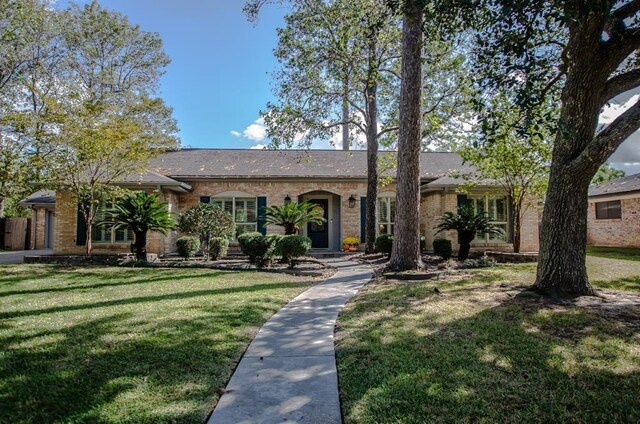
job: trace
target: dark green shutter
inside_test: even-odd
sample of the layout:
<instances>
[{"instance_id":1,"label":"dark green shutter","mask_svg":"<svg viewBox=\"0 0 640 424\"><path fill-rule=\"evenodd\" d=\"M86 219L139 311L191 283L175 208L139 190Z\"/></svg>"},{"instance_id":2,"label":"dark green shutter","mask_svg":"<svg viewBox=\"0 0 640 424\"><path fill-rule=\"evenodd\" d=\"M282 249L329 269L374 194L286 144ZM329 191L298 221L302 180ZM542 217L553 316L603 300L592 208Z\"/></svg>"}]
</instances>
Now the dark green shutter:
<instances>
[{"instance_id":1,"label":"dark green shutter","mask_svg":"<svg viewBox=\"0 0 640 424\"><path fill-rule=\"evenodd\" d=\"M201 196L200 199L200 203L206 203L206 204L210 203L210 197L206 196Z\"/></svg>"},{"instance_id":2,"label":"dark green shutter","mask_svg":"<svg viewBox=\"0 0 640 424\"><path fill-rule=\"evenodd\" d=\"M515 220L514 212L514 208L513 199L510 197L507 198L508 202L508 241L509 243L513 243L514 235L514 218Z\"/></svg>"},{"instance_id":3,"label":"dark green shutter","mask_svg":"<svg viewBox=\"0 0 640 424\"><path fill-rule=\"evenodd\" d=\"M82 213L80 205L78 205L77 214L77 222L76 245L78 246L82 246L86 245L86 222Z\"/></svg>"},{"instance_id":4,"label":"dark green shutter","mask_svg":"<svg viewBox=\"0 0 640 424\"><path fill-rule=\"evenodd\" d=\"M258 211L257 220L257 229L261 234L266 235L267 230L266 227L266 211L265 209L267 205L267 197L257 197L257 213Z\"/></svg>"},{"instance_id":5,"label":"dark green shutter","mask_svg":"<svg viewBox=\"0 0 640 424\"><path fill-rule=\"evenodd\" d=\"M367 198L365 197L361 197L360 218L360 240L364 243L366 239L366 220L367 202Z\"/></svg>"},{"instance_id":6,"label":"dark green shutter","mask_svg":"<svg viewBox=\"0 0 640 424\"><path fill-rule=\"evenodd\" d=\"M467 195L461 194L460 193L457 197L457 206L459 207L467 205L470 203L468 198Z\"/></svg>"}]
</instances>

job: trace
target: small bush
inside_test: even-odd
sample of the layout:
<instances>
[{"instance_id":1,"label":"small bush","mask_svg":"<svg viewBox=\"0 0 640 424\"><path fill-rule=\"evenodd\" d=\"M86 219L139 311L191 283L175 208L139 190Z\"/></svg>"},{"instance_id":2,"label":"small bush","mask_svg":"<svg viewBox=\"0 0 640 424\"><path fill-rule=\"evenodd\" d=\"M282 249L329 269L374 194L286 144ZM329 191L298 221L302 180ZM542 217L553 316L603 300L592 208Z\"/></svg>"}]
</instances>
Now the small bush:
<instances>
[{"instance_id":1,"label":"small bush","mask_svg":"<svg viewBox=\"0 0 640 424\"><path fill-rule=\"evenodd\" d=\"M282 254L279 249L279 243L281 239L286 236L279 234L270 234L265 236L269 241L275 245L274 250L274 255L279 256L283 255Z\"/></svg>"},{"instance_id":2,"label":"small bush","mask_svg":"<svg viewBox=\"0 0 640 424\"><path fill-rule=\"evenodd\" d=\"M198 237L190 236L185 236L179 238L176 242L176 246L178 254L182 257L186 259L192 258L200 248L200 241Z\"/></svg>"},{"instance_id":3,"label":"small bush","mask_svg":"<svg viewBox=\"0 0 640 424\"><path fill-rule=\"evenodd\" d=\"M448 260L452 255L452 244L450 240L442 238L438 238L433 241L433 251L436 256L441 256L444 260Z\"/></svg>"},{"instance_id":4,"label":"small bush","mask_svg":"<svg viewBox=\"0 0 640 424\"><path fill-rule=\"evenodd\" d=\"M392 250L393 240L393 236L389 234L385 234L376 238L375 243L375 251L379 253L384 253L382 254L390 255Z\"/></svg>"},{"instance_id":5,"label":"small bush","mask_svg":"<svg viewBox=\"0 0 640 424\"><path fill-rule=\"evenodd\" d=\"M238 241L240 248L244 254L248 256L250 262L255 264L261 267L270 265L275 254L278 238L271 236L265 236L258 232L250 232L242 234L238 237Z\"/></svg>"},{"instance_id":6,"label":"small bush","mask_svg":"<svg viewBox=\"0 0 640 424\"><path fill-rule=\"evenodd\" d=\"M282 256L284 262L289 264L292 269L296 263L296 259L307 254L311 248L311 239L305 236L297 235L286 235L279 240L277 249Z\"/></svg>"},{"instance_id":7,"label":"small bush","mask_svg":"<svg viewBox=\"0 0 640 424\"><path fill-rule=\"evenodd\" d=\"M215 237L210 239L209 244L209 253L211 260L217 260L222 257L226 256L228 250L229 242L227 238L221 237Z\"/></svg>"}]
</instances>

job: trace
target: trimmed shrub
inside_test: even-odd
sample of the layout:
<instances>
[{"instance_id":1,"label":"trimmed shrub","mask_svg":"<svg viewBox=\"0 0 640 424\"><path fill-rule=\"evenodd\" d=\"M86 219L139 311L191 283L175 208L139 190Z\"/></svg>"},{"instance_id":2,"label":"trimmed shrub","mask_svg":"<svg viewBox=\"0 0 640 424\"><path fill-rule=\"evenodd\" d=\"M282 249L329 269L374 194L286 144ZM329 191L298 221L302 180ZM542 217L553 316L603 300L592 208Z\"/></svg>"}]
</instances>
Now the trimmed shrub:
<instances>
[{"instance_id":1,"label":"trimmed shrub","mask_svg":"<svg viewBox=\"0 0 640 424\"><path fill-rule=\"evenodd\" d=\"M201 244L201 248L206 260L209 256L209 244L211 239L215 237L230 238L235 232L235 225L233 217L228 213L210 204L202 203L191 207L181 214L178 221L178 228L184 233L199 237Z\"/></svg>"},{"instance_id":2,"label":"trimmed shrub","mask_svg":"<svg viewBox=\"0 0 640 424\"><path fill-rule=\"evenodd\" d=\"M290 264L290 268L293 268L297 263L296 259L307 254L311 248L311 239L305 236L299 235L286 235L279 240L277 249L282 257L283 262Z\"/></svg>"},{"instance_id":3,"label":"trimmed shrub","mask_svg":"<svg viewBox=\"0 0 640 424\"><path fill-rule=\"evenodd\" d=\"M176 244L177 251L180 256L186 259L192 258L199 249L200 247L200 241L198 237L190 236L184 236L177 239Z\"/></svg>"},{"instance_id":4,"label":"trimmed shrub","mask_svg":"<svg viewBox=\"0 0 640 424\"><path fill-rule=\"evenodd\" d=\"M438 238L433 241L433 251L436 256L441 256L445 260L449 259L452 255L452 244L450 240L442 238Z\"/></svg>"},{"instance_id":5,"label":"trimmed shrub","mask_svg":"<svg viewBox=\"0 0 640 424\"><path fill-rule=\"evenodd\" d=\"M278 239L277 237L269 236L265 236L258 232L250 232L242 234L238 237L238 241L240 248L245 255L248 256L250 262L255 264L261 267L270 265L275 255L276 246Z\"/></svg>"},{"instance_id":6,"label":"trimmed shrub","mask_svg":"<svg viewBox=\"0 0 640 424\"><path fill-rule=\"evenodd\" d=\"M393 236L389 234L384 234L376 238L375 243L375 251L379 253L383 253L389 256L392 250L393 240Z\"/></svg>"},{"instance_id":7,"label":"trimmed shrub","mask_svg":"<svg viewBox=\"0 0 640 424\"><path fill-rule=\"evenodd\" d=\"M211 260L217 260L222 257L226 256L228 250L229 242L228 238L220 237L215 237L210 239L209 244L209 253Z\"/></svg>"}]
</instances>

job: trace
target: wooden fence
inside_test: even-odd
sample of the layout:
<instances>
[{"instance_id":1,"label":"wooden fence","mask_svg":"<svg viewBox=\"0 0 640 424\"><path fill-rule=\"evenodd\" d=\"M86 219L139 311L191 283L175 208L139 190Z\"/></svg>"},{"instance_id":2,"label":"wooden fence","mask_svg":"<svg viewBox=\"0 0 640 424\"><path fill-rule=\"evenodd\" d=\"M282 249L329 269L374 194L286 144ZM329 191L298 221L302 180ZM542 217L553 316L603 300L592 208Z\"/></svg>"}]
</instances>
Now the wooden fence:
<instances>
[{"instance_id":1,"label":"wooden fence","mask_svg":"<svg viewBox=\"0 0 640 424\"><path fill-rule=\"evenodd\" d=\"M29 218L7 218L0 221L0 230L4 236L0 238L1 243L0 246L6 250L24 250L29 248Z\"/></svg>"}]
</instances>

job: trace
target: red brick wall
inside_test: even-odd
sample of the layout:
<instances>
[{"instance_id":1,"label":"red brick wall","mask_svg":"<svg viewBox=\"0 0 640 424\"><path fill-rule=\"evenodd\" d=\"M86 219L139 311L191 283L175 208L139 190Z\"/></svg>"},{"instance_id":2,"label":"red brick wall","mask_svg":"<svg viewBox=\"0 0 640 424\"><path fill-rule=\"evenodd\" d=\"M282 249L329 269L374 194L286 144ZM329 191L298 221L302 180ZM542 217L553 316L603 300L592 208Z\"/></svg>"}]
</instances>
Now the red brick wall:
<instances>
[{"instance_id":1,"label":"red brick wall","mask_svg":"<svg viewBox=\"0 0 640 424\"><path fill-rule=\"evenodd\" d=\"M588 224L587 239L589 245L623 247L640 247L640 194L631 195L598 199L590 199L588 209ZM609 201L612 200L621 200L621 219L596 219L596 202L601 201Z\"/></svg>"}]
</instances>

